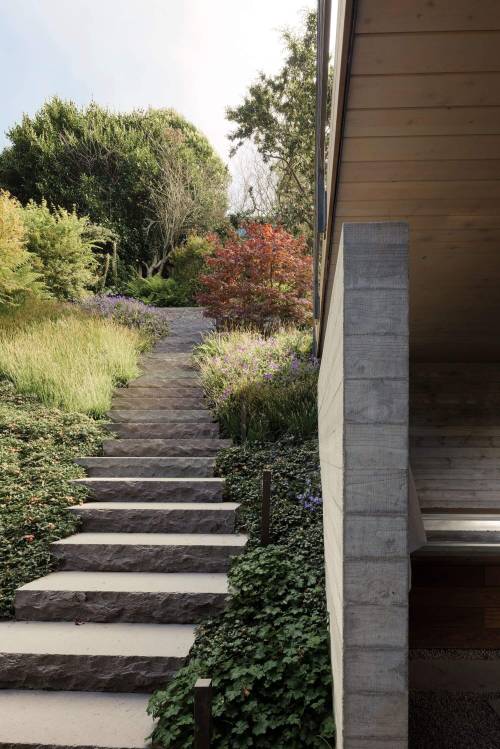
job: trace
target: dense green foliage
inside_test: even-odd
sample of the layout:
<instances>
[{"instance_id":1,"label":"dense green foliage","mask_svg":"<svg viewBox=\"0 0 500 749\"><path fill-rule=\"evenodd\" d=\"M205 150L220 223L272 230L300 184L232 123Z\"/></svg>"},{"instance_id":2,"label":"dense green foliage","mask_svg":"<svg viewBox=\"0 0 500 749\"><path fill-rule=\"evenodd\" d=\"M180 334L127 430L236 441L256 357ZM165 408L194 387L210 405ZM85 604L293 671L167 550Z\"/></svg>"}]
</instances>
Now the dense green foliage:
<instances>
[{"instance_id":1,"label":"dense green foliage","mask_svg":"<svg viewBox=\"0 0 500 749\"><path fill-rule=\"evenodd\" d=\"M77 300L88 294L88 290L97 283L98 260L94 251L110 238L109 232L98 226L91 223L87 217L78 217L74 210L70 212L61 207L51 211L45 200L39 205L30 200L23 212L23 219L26 230L27 247L35 259L35 267L40 273L44 283L51 295L60 300Z\"/></svg>"},{"instance_id":2,"label":"dense green foliage","mask_svg":"<svg viewBox=\"0 0 500 749\"><path fill-rule=\"evenodd\" d=\"M99 261L94 251L101 248L111 237L110 232L102 227L92 224L86 216L78 217L74 210L70 212L62 208L50 209L44 199L40 205L30 200L24 209L18 200L5 191L0 191L0 305L15 305L30 297L51 297L61 300L78 300L88 295L91 287L96 286Z\"/></svg>"},{"instance_id":3,"label":"dense green foliage","mask_svg":"<svg viewBox=\"0 0 500 749\"><path fill-rule=\"evenodd\" d=\"M176 247L169 255L169 278L163 278L159 275L144 278L136 275L127 285L127 290L129 294L147 304L162 307L173 307L196 306L196 296L200 288L200 275L207 269L206 260L214 253L214 241L211 236L203 237L191 234L184 243Z\"/></svg>"},{"instance_id":4,"label":"dense green foliage","mask_svg":"<svg viewBox=\"0 0 500 749\"><path fill-rule=\"evenodd\" d=\"M266 445L232 448L221 453L218 460L220 473L227 477L229 498L242 503L239 526L250 532L250 549L233 563L230 574L232 596L224 614L200 627L189 663L165 690L155 694L151 701L152 714L160 719L153 736L162 746L177 749L191 749L193 732L193 686L198 677L213 678L214 749L242 749L248 747L263 749L301 749L305 747L322 747L334 734L331 703L331 676L323 576L322 515L320 505L315 503L319 482L317 440L298 443L288 440ZM264 549L257 544L260 511L259 488L262 468L273 467L272 544Z\"/></svg>"},{"instance_id":5,"label":"dense green foliage","mask_svg":"<svg viewBox=\"0 0 500 749\"><path fill-rule=\"evenodd\" d=\"M0 617L11 615L13 594L17 587L45 574L51 569L49 543L74 532L76 525L67 508L82 501L86 492L72 484L71 480L83 475L83 470L73 463L75 456L98 453L105 428L98 422L82 414L66 413L42 406L34 397L15 394L13 386L3 380L0 384L0 545L2 560L0 567Z\"/></svg>"},{"instance_id":6,"label":"dense green foliage","mask_svg":"<svg viewBox=\"0 0 500 749\"><path fill-rule=\"evenodd\" d=\"M312 230L314 195L314 153L316 70L316 13L310 10L305 16L303 28L298 32L288 29L283 32L286 56L282 69L275 75L260 74L256 82L251 85L242 104L227 110L227 118L236 124L236 128L229 137L235 142L234 152L245 142L251 141L266 163L270 164L275 176L275 191L276 195L273 219L290 230L310 235Z\"/></svg>"},{"instance_id":7,"label":"dense green foliage","mask_svg":"<svg viewBox=\"0 0 500 749\"><path fill-rule=\"evenodd\" d=\"M35 258L26 249L26 234L24 222L24 212L21 204L6 192L0 190L0 307L19 304L28 296L43 296L46 292L40 274L35 271L34 264Z\"/></svg>"},{"instance_id":8,"label":"dense green foliage","mask_svg":"<svg viewBox=\"0 0 500 749\"><path fill-rule=\"evenodd\" d=\"M276 439L286 434L305 436L315 435L317 428L317 415L316 392L318 370L316 361L311 357L312 338L309 332L291 328L280 330L268 338L257 332L241 331L209 335L197 351L196 358L201 371L203 385L224 433L238 441Z\"/></svg>"},{"instance_id":9,"label":"dense green foliage","mask_svg":"<svg viewBox=\"0 0 500 749\"><path fill-rule=\"evenodd\" d=\"M47 102L33 117L27 115L7 133L12 144L0 154L0 184L25 204L32 199L38 202L45 198L51 206L60 206L79 215L88 215L91 221L111 229L118 238L119 275L130 265L153 271L155 263L190 231L215 229L223 218L226 206L227 170L205 137L191 124L173 110L154 110L114 113L93 103L84 109L55 97ZM179 212L194 194L196 211L177 215L171 247L164 247L162 207L175 205ZM183 192L172 191L181 181Z\"/></svg>"}]
</instances>

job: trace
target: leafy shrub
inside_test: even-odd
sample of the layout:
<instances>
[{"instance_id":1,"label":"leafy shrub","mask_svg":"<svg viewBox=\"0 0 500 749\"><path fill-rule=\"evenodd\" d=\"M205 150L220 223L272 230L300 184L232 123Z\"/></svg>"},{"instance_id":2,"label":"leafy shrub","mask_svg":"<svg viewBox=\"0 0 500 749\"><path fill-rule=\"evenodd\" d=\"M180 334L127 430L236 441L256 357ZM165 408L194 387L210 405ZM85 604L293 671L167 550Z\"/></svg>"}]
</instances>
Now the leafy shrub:
<instances>
[{"instance_id":1,"label":"leafy shrub","mask_svg":"<svg viewBox=\"0 0 500 749\"><path fill-rule=\"evenodd\" d=\"M192 306L196 304L196 296L201 287L200 276L207 271L207 260L214 252L215 237L213 235L205 237L190 235L184 244L177 247L170 255L171 268L171 276L177 288L177 302L174 306Z\"/></svg>"},{"instance_id":2,"label":"leafy shrub","mask_svg":"<svg viewBox=\"0 0 500 749\"><path fill-rule=\"evenodd\" d=\"M91 223L88 217L78 217L75 211L69 212L63 208L58 208L51 212L45 200L39 206L31 200L24 210L24 222L26 229L27 245L29 250L38 259L37 268L41 273L46 286L57 299L66 300L80 299L88 293L88 289L95 284L97 277L97 259L94 253L95 248L110 237L109 232Z\"/></svg>"},{"instance_id":3,"label":"leafy shrub","mask_svg":"<svg viewBox=\"0 0 500 749\"><path fill-rule=\"evenodd\" d=\"M169 323L163 311L157 308L148 306L137 300L124 296L110 296L102 294L89 297L81 303L81 307L92 314L112 320L127 327L139 330L153 341L169 334Z\"/></svg>"},{"instance_id":4,"label":"leafy shrub","mask_svg":"<svg viewBox=\"0 0 500 749\"><path fill-rule=\"evenodd\" d=\"M227 477L231 499L242 503L240 522L250 533L250 550L235 560L229 573L232 593L225 613L199 627L190 663L180 671L166 689L155 694L150 703L150 711L159 721L153 733L155 741L167 748L190 749L193 735L193 686L198 677L211 677L214 685L214 749L242 749L248 747L291 749L323 746L334 733L331 700L332 689L325 601L322 532L322 514L317 506L309 508L303 498L319 485L319 464L316 439L302 444L287 441L270 445L234 448L222 452L218 460L220 472ZM262 467L273 466L272 545L260 549L256 536L259 525L259 486Z\"/></svg>"},{"instance_id":5,"label":"leafy shrub","mask_svg":"<svg viewBox=\"0 0 500 749\"><path fill-rule=\"evenodd\" d=\"M110 320L104 320L79 313L73 313L54 319L43 319L32 323L20 329L10 327L0 335L0 374L12 381L19 393L34 394L46 405L60 407L66 410L87 413L100 416L109 409L112 393L115 386L126 382L139 374L138 355L145 345L145 339L139 331L128 329Z\"/></svg>"},{"instance_id":6,"label":"leafy shrub","mask_svg":"<svg viewBox=\"0 0 500 749\"><path fill-rule=\"evenodd\" d=\"M146 304L160 307L183 306L177 303L179 299L179 290L177 285L173 278L165 279L159 275L155 275L147 278L143 278L139 276L134 277L127 285L127 293Z\"/></svg>"},{"instance_id":7,"label":"leafy shrub","mask_svg":"<svg viewBox=\"0 0 500 749\"><path fill-rule=\"evenodd\" d=\"M34 257L26 250L26 234L23 221L23 209L20 203L4 191L0 191L0 305L11 305L20 303L28 294L44 294L44 288L39 274L35 272L33 265Z\"/></svg>"},{"instance_id":8,"label":"leafy shrub","mask_svg":"<svg viewBox=\"0 0 500 749\"><path fill-rule=\"evenodd\" d=\"M297 329L284 329L267 338L256 332L243 331L209 335L197 350L196 359L200 368L204 388L224 432L237 441L274 439L285 434L293 434L305 437L315 434L317 429L317 415L316 392L318 368L317 363L311 356L312 339L310 334Z\"/></svg>"},{"instance_id":9,"label":"leafy shrub","mask_svg":"<svg viewBox=\"0 0 500 749\"><path fill-rule=\"evenodd\" d=\"M2 563L0 567L0 617L12 614L12 599L16 588L49 572L52 567L50 556L50 543L73 533L76 528L75 518L68 511L68 506L80 503L85 498L85 489L71 483L72 479L82 476L84 471L73 462L76 455L97 453L105 432L101 424L82 414L66 413L40 405L34 397L15 394L12 384L4 381L0 383L0 529L0 547L2 551Z\"/></svg>"},{"instance_id":10,"label":"leafy shrub","mask_svg":"<svg viewBox=\"0 0 500 749\"><path fill-rule=\"evenodd\" d=\"M208 272L200 278L202 289L197 298L199 304L206 307L208 315L216 319L220 327L255 326L262 330L268 330L284 323L306 324L311 318L311 304L312 262L303 239L294 237L282 228L264 224L251 223L247 225L241 232L230 237L225 245L217 243L214 256L207 258Z\"/></svg>"}]
</instances>

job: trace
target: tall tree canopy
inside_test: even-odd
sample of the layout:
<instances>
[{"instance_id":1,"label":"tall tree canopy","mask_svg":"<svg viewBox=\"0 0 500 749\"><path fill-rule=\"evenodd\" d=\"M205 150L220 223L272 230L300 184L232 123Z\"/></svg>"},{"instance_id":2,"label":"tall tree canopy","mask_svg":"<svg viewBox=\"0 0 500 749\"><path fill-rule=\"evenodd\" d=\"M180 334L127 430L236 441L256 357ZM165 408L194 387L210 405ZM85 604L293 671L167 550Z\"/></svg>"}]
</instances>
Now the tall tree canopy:
<instances>
[{"instance_id":1,"label":"tall tree canopy","mask_svg":"<svg viewBox=\"0 0 500 749\"><path fill-rule=\"evenodd\" d=\"M275 179L275 195L274 218L294 232L311 233L313 224L314 186L314 157L316 62L316 13L310 10L305 16L302 28L298 31L287 29L282 33L286 54L283 68L275 75L271 76L261 73L255 83L251 85L242 104L236 107L227 109L227 119L237 124L229 137L234 143L233 154L246 142L251 141L274 173Z\"/></svg>"},{"instance_id":2,"label":"tall tree canopy","mask_svg":"<svg viewBox=\"0 0 500 749\"><path fill-rule=\"evenodd\" d=\"M83 109L73 103L53 97L32 117L26 116L7 133L11 143L0 155L0 185L23 202L47 200L49 204L76 211L111 229L119 239L119 256L123 264L139 267L148 275L163 270L166 257L174 245L189 232L213 230L223 221L227 205L227 169L207 140L194 126L173 110L165 109L114 113L93 103ZM176 219L165 233L165 212L169 210L169 198L175 206ZM174 191L168 180L182 180L182 188Z\"/></svg>"}]
</instances>

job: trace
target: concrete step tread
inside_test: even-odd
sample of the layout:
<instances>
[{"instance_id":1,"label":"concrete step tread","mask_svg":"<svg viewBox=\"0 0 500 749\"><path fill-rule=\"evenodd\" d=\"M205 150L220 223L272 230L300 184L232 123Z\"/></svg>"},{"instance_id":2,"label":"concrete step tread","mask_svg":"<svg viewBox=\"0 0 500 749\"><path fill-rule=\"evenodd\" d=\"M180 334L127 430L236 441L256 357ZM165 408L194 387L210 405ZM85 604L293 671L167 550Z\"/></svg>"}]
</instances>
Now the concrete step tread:
<instances>
[{"instance_id":1,"label":"concrete step tread","mask_svg":"<svg viewBox=\"0 0 500 749\"><path fill-rule=\"evenodd\" d=\"M96 591L142 593L205 593L228 594L228 581L226 573L158 573L136 572L96 572L62 571L54 572L20 587L18 591L52 591L91 592Z\"/></svg>"},{"instance_id":2,"label":"concrete step tread","mask_svg":"<svg viewBox=\"0 0 500 749\"><path fill-rule=\"evenodd\" d=\"M146 712L149 695L82 692L70 692L27 690L0 690L0 747L31 747L39 749L142 749L151 745L145 738L152 732L153 722Z\"/></svg>"},{"instance_id":3,"label":"concrete step tread","mask_svg":"<svg viewBox=\"0 0 500 749\"><path fill-rule=\"evenodd\" d=\"M46 622L8 621L0 623L0 654L11 653L50 654L68 654L96 656L100 655L107 656L177 657L186 657L194 641L195 625L118 623L84 623L77 625L72 622Z\"/></svg>"},{"instance_id":4,"label":"concrete step tread","mask_svg":"<svg viewBox=\"0 0 500 749\"><path fill-rule=\"evenodd\" d=\"M52 546L87 545L154 546L192 546L215 547L219 546L242 547L247 543L247 536L240 534L197 534L175 533L141 533L131 532L127 533L97 532L84 532L75 534L63 539L53 542Z\"/></svg>"},{"instance_id":5,"label":"concrete step tread","mask_svg":"<svg viewBox=\"0 0 500 749\"><path fill-rule=\"evenodd\" d=\"M216 459L212 456L98 456L96 457L90 457L76 458L75 462L82 466L117 465L121 465L136 464L166 466L184 465L187 463L191 463L196 466L201 466L206 465L213 466Z\"/></svg>"},{"instance_id":6,"label":"concrete step tread","mask_svg":"<svg viewBox=\"0 0 500 749\"><path fill-rule=\"evenodd\" d=\"M197 512L232 512L239 508L239 503L225 502L202 503L200 502L171 502L167 503L163 502L125 502L94 502L71 506L69 509L80 513L102 509L118 512L134 509L148 511L157 511L163 513L167 513L179 510Z\"/></svg>"},{"instance_id":7,"label":"concrete step tread","mask_svg":"<svg viewBox=\"0 0 500 749\"><path fill-rule=\"evenodd\" d=\"M167 484L180 483L210 483L214 485L223 484L225 480L221 478L205 477L181 477L177 478L173 477L86 477L72 480L72 483L83 484L90 484L100 482L112 483L115 482L154 482Z\"/></svg>"},{"instance_id":8,"label":"concrete step tread","mask_svg":"<svg viewBox=\"0 0 500 749\"><path fill-rule=\"evenodd\" d=\"M218 439L215 435L213 438L181 438L177 439L147 438L131 438L106 440L103 445L105 457L126 457L131 456L140 457L211 457L220 450L231 446L231 440Z\"/></svg>"}]
</instances>

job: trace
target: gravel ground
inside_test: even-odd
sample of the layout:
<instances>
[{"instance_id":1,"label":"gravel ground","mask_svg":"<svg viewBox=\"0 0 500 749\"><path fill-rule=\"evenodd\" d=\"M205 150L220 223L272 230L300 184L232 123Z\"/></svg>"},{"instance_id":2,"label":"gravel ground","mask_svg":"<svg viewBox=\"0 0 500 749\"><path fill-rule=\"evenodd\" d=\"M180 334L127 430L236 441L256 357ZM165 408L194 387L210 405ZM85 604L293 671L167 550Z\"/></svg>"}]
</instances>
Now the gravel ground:
<instances>
[{"instance_id":1,"label":"gravel ground","mask_svg":"<svg viewBox=\"0 0 500 749\"><path fill-rule=\"evenodd\" d=\"M409 749L500 749L500 717L490 704L490 700L500 700L500 694L482 695L467 693L433 692L412 692L410 696L410 734Z\"/></svg>"}]
</instances>

